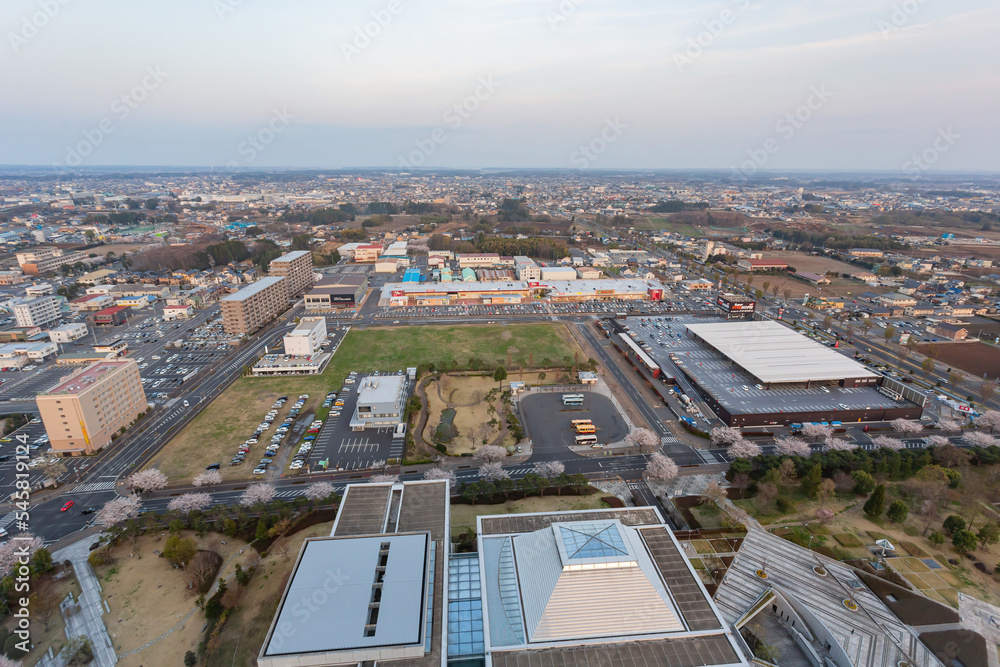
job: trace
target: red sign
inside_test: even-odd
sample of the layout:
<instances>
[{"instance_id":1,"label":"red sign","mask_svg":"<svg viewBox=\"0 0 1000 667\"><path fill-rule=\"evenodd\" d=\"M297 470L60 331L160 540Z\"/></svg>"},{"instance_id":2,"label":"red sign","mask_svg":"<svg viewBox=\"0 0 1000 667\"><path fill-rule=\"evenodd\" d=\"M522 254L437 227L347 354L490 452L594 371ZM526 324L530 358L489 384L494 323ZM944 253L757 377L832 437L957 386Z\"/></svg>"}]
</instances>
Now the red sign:
<instances>
[{"instance_id":1,"label":"red sign","mask_svg":"<svg viewBox=\"0 0 1000 667\"><path fill-rule=\"evenodd\" d=\"M401 290L393 290L392 293L392 297L401 297L405 295L405 292Z\"/></svg>"},{"instance_id":2,"label":"red sign","mask_svg":"<svg viewBox=\"0 0 1000 667\"><path fill-rule=\"evenodd\" d=\"M662 289L649 289L648 295L651 300L662 300Z\"/></svg>"},{"instance_id":3,"label":"red sign","mask_svg":"<svg viewBox=\"0 0 1000 667\"><path fill-rule=\"evenodd\" d=\"M536 288L540 286L540 283L538 282L528 282L529 288Z\"/></svg>"}]
</instances>

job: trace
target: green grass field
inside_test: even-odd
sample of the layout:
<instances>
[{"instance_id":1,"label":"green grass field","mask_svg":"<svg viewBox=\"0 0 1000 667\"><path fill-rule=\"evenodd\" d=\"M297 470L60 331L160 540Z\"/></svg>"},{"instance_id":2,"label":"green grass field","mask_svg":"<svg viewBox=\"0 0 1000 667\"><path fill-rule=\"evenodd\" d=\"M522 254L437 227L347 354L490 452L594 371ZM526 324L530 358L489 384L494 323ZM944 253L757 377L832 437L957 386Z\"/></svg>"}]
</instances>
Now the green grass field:
<instances>
[{"instance_id":1,"label":"green grass field","mask_svg":"<svg viewBox=\"0 0 1000 667\"><path fill-rule=\"evenodd\" d=\"M693 237L703 236L704 232L689 224L683 223L670 222L668 218L660 217L647 217L641 220L637 220L635 225L636 229L645 229L657 231L664 231L671 232Z\"/></svg>"},{"instance_id":2,"label":"green grass field","mask_svg":"<svg viewBox=\"0 0 1000 667\"><path fill-rule=\"evenodd\" d=\"M254 461L261 457L269 440L270 430L252 450L243 466L230 467L228 463L243 440L250 436L276 398L283 395L290 396L290 403L279 416L283 416L298 395L310 394L301 415L315 412L317 418L325 419L329 410L320 407L326 392L340 390L348 372L395 371L427 363L455 362L463 369L473 355L488 362L506 362L508 353L513 361L533 355L534 365L539 367L545 358L561 365L564 357L583 354L562 323L490 326L401 327L350 331L322 375L273 378L239 378L167 444L149 465L161 469L173 484L185 483L212 463L223 463L221 472L225 481L250 479Z\"/></svg>"}]
</instances>

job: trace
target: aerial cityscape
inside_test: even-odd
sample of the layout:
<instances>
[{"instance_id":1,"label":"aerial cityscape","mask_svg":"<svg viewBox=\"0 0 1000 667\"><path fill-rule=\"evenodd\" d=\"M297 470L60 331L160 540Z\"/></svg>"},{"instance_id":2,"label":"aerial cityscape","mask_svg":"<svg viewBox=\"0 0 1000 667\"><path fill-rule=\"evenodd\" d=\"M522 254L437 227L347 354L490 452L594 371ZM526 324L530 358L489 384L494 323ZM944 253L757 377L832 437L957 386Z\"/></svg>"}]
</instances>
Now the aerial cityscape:
<instances>
[{"instance_id":1,"label":"aerial cityscape","mask_svg":"<svg viewBox=\"0 0 1000 667\"><path fill-rule=\"evenodd\" d=\"M485 2L264 5L233 0L148 7L107 0L86 7L63 0L15 1L0 11L7 33L0 130L0 499L0 667L336 666L545 667L1000 667L1000 145L995 3L789 3L724 0L701 3Z\"/></svg>"}]
</instances>

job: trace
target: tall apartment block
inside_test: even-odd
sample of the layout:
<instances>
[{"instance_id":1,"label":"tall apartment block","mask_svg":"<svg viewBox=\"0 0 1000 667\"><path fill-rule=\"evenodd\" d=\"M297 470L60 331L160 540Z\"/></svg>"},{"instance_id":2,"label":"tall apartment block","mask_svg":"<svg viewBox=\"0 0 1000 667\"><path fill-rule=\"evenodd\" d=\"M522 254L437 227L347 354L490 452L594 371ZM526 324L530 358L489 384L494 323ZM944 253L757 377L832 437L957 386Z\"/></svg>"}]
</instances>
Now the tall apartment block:
<instances>
[{"instance_id":1,"label":"tall apartment block","mask_svg":"<svg viewBox=\"0 0 1000 667\"><path fill-rule=\"evenodd\" d=\"M57 247L47 246L16 253L18 264L25 275L38 276L42 274L57 270L61 266L65 264L71 265L80 262L86 263L89 259L88 253L79 252L65 252Z\"/></svg>"},{"instance_id":2,"label":"tall apartment block","mask_svg":"<svg viewBox=\"0 0 1000 667\"><path fill-rule=\"evenodd\" d=\"M270 276L261 279L234 293L220 299L224 330L227 334L238 335L251 334L273 319L288 306L287 278L282 276Z\"/></svg>"},{"instance_id":3,"label":"tall apartment block","mask_svg":"<svg viewBox=\"0 0 1000 667\"><path fill-rule=\"evenodd\" d=\"M15 303L13 311L17 325L21 327L40 327L59 320L60 316L58 301L54 296L47 295Z\"/></svg>"},{"instance_id":4,"label":"tall apartment block","mask_svg":"<svg viewBox=\"0 0 1000 667\"><path fill-rule=\"evenodd\" d=\"M311 251L293 251L271 261L269 268L269 275L285 277L289 297L299 296L313 286L313 268Z\"/></svg>"},{"instance_id":5,"label":"tall apartment block","mask_svg":"<svg viewBox=\"0 0 1000 667\"><path fill-rule=\"evenodd\" d=\"M112 435L133 423L148 407L137 363L133 360L99 361L62 379L58 385L36 396L36 401L42 421L49 436L52 449L54 453L76 455L91 454L112 443Z\"/></svg>"}]
</instances>

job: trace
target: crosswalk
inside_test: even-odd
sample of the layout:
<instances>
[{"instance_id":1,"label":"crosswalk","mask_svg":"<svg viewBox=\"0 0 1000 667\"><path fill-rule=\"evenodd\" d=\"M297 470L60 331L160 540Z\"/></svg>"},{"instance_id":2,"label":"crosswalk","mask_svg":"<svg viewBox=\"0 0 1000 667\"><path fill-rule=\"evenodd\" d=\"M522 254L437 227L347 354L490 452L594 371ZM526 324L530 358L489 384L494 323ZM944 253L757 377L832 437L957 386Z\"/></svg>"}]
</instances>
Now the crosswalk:
<instances>
[{"instance_id":1,"label":"crosswalk","mask_svg":"<svg viewBox=\"0 0 1000 667\"><path fill-rule=\"evenodd\" d=\"M16 515L16 511L12 511L0 518L0 528L7 528L14 520Z\"/></svg>"},{"instance_id":2,"label":"crosswalk","mask_svg":"<svg viewBox=\"0 0 1000 667\"><path fill-rule=\"evenodd\" d=\"M86 483L79 486L68 492L68 493L75 494L87 493L111 490L115 488L117 482L111 481Z\"/></svg>"}]
</instances>

